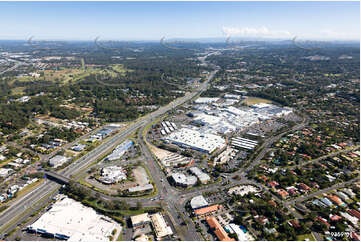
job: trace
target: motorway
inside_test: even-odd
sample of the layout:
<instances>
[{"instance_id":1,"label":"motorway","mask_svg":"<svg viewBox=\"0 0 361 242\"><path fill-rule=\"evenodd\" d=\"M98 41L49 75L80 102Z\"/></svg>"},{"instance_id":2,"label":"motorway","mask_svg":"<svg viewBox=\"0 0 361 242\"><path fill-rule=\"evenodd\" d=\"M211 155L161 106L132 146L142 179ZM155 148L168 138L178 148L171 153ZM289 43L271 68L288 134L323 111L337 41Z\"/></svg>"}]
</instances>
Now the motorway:
<instances>
[{"instance_id":1,"label":"motorway","mask_svg":"<svg viewBox=\"0 0 361 242\"><path fill-rule=\"evenodd\" d=\"M67 168L60 172L61 175L68 177L72 177L88 166L102 157L113 149L118 144L128 136L135 132L139 128L148 124L155 118L190 100L208 88L208 84L214 77L218 70L217 69L210 73L210 74L206 81L200 85L196 91L189 93L182 97L175 100L166 106L164 106L153 112L141 118L133 124L129 126L126 130L118 133L70 165ZM34 211L31 209L27 209L33 204L37 203L60 187L57 183L47 181L34 190L12 204L13 205L1 213L0 214L0 230L2 234L14 228L14 224L17 224L30 215ZM10 222L12 226L7 226Z\"/></svg>"},{"instance_id":2,"label":"motorway","mask_svg":"<svg viewBox=\"0 0 361 242\"><path fill-rule=\"evenodd\" d=\"M15 70L16 68L24 64L25 63L19 62L17 63L13 66L1 72L0 71L0 75L1 75L7 72Z\"/></svg>"}]
</instances>

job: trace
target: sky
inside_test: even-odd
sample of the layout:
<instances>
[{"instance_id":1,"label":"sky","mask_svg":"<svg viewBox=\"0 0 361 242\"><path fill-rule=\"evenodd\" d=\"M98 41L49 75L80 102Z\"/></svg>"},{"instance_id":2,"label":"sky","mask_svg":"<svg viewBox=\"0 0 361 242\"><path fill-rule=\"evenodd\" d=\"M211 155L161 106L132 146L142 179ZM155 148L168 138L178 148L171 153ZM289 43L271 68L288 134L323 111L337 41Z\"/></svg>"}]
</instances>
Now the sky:
<instances>
[{"instance_id":1,"label":"sky","mask_svg":"<svg viewBox=\"0 0 361 242\"><path fill-rule=\"evenodd\" d=\"M0 39L21 39L25 40L32 36L34 40L48 39L59 40L93 40L98 36L103 40L158 40L163 37L170 38L204 38L251 37L291 39L295 36L300 39L339 40L359 40L360 32L360 2L354 2L0 2Z\"/></svg>"}]
</instances>

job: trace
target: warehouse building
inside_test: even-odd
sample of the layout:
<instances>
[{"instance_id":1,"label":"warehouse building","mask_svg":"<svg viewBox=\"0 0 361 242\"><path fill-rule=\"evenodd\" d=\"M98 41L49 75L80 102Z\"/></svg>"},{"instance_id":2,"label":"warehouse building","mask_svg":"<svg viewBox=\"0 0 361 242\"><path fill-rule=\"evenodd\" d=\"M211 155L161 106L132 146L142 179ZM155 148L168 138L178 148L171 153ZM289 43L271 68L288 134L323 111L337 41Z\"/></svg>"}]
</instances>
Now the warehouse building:
<instances>
[{"instance_id":1,"label":"warehouse building","mask_svg":"<svg viewBox=\"0 0 361 242\"><path fill-rule=\"evenodd\" d=\"M222 137L212 134L200 132L199 131L187 128L182 128L163 138L162 140L168 143L175 144L183 148L188 148L199 151L205 153L211 153L217 149L222 149L226 144L225 140Z\"/></svg>"},{"instance_id":2,"label":"warehouse building","mask_svg":"<svg viewBox=\"0 0 361 242\"><path fill-rule=\"evenodd\" d=\"M93 209L83 205L79 202L67 197L68 196L61 195L56 203L34 223L26 229L30 232L41 234L47 237L71 241L109 241L109 236L118 237L121 232L122 228L120 225L108 217L99 214ZM116 229L116 234L112 235L112 232Z\"/></svg>"},{"instance_id":3,"label":"warehouse building","mask_svg":"<svg viewBox=\"0 0 361 242\"><path fill-rule=\"evenodd\" d=\"M131 146L132 148L133 143L134 142L130 140L126 140L115 148L112 153L105 158L105 160L109 160L110 161L120 159Z\"/></svg>"}]
</instances>

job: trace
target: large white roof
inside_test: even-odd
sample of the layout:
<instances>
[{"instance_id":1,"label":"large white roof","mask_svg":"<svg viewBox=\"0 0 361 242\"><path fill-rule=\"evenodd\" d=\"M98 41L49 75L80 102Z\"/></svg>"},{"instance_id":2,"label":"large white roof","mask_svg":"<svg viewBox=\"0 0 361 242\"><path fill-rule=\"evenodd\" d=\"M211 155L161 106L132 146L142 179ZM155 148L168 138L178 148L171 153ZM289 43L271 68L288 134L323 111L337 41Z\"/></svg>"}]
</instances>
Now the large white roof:
<instances>
[{"instance_id":1,"label":"large white roof","mask_svg":"<svg viewBox=\"0 0 361 242\"><path fill-rule=\"evenodd\" d=\"M87 207L76 201L65 196L52 206L52 208L44 214L32 225L33 229L42 229L50 233L56 233L68 236L70 237L69 241L109 241L108 235L110 236L113 230L121 231L121 226L107 217L96 213L96 211L91 208Z\"/></svg>"},{"instance_id":2,"label":"large white roof","mask_svg":"<svg viewBox=\"0 0 361 242\"><path fill-rule=\"evenodd\" d=\"M148 222L152 221L151 220L148 214L148 213L142 213L144 214L135 215L130 217L131 219L132 224L135 225L142 223Z\"/></svg>"},{"instance_id":3,"label":"large white roof","mask_svg":"<svg viewBox=\"0 0 361 242\"><path fill-rule=\"evenodd\" d=\"M209 103L216 102L220 99L218 98L202 97L201 97L197 99L196 98L195 103L200 104Z\"/></svg>"},{"instance_id":4,"label":"large white roof","mask_svg":"<svg viewBox=\"0 0 361 242\"><path fill-rule=\"evenodd\" d=\"M180 144L188 146L192 148L201 149L208 152L209 153L213 152L216 149L222 147L225 145L225 141L222 137L212 134L199 132L199 131L186 128L184 128L172 133L164 138L167 140L173 143Z\"/></svg>"},{"instance_id":5,"label":"large white roof","mask_svg":"<svg viewBox=\"0 0 361 242\"><path fill-rule=\"evenodd\" d=\"M208 203L202 195L198 195L200 196L193 197L190 202L190 206L191 204L192 209L196 209L201 207L208 206Z\"/></svg>"}]
</instances>

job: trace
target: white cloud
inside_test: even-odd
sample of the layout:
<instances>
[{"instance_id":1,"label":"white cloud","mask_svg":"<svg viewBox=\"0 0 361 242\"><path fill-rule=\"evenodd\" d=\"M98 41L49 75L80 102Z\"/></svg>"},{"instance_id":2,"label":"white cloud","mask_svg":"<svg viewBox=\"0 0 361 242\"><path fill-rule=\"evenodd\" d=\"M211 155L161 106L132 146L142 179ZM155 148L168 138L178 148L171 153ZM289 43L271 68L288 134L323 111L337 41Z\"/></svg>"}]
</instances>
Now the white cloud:
<instances>
[{"instance_id":1,"label":"white cloud","mask_svg":"<svg viewBox=\"0 0 361 242\"><path fill-rule=\"evenodd\" d=\"M319 32L322 34L322 38L325 39L336 39L343 40L355 40L359 39L360 34L359 30L358 32L353 31L345 32L336 31L329 29L324 29Z\"/></svg>"},{"instance_id":2,"label":"white cloud","mask_svg":"<svg viewBox=\"0 0 361 242\"><path fill-rule=\"evenodd\" d=\"M281 30L271 30L266 27L255 28L243 27L229 27L223 26L222 28L222 32L228 37L232 36L237 37L237 36L248 37L254 37L273 38L290 38L293 36L289 31Z\"/></svg>"}]
</instances>

